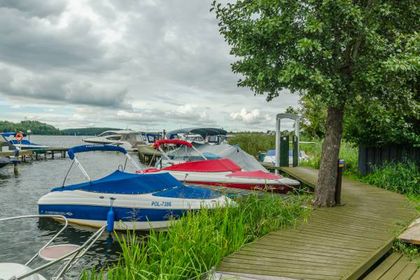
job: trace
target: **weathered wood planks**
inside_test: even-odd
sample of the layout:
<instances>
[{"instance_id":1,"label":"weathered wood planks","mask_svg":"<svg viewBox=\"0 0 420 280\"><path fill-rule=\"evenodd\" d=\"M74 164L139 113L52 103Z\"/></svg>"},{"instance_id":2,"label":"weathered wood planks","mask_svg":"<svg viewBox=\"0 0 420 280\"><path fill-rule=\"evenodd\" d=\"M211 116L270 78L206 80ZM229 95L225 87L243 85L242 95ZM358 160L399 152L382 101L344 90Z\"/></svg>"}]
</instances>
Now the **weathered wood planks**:
<instances>
[{"instance_id":1,"label":"weathered wood planks","mask_svg":"<svg viewBox=\"0 0 420 280\"><path fill-rule=\"evenodd\" d=\"M222 273L254 275L256 279L263 276L298 279L317 279L321 280L336 279L358 279L376 262L391 249L393 239L418 213L411 207L404 196L358 182L344 177L343 181L342 200L344 206L328 208L315 209L307 222L294 228L271 233L252 243L245 246L239 251L225 258L219 266L218 271ZM295 168L282 167L281 170L310 186L314 187L317 179L317 170L299 167ZM412 265L408 266L401 263L392 270L396 272L395 277L401 277L412 272ZM399 260L398 255L394 255L388 263L392 263L393 259Z\"/></svg>"}]
</instances>

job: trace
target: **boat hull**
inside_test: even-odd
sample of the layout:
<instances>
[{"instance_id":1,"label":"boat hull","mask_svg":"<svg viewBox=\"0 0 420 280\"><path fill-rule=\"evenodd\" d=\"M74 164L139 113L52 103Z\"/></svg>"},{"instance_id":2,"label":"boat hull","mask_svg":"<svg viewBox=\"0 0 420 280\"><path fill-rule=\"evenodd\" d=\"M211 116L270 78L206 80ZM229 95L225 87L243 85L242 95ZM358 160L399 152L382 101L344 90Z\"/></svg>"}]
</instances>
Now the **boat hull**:
<instances>
[{"instance_id":1,"label":"boat hull","mask_svg":"<svg viewBox=\"0 0 420 280\"><path fill-rule=\"evenodd\" d=\"M114 213L114 229L119 230L133 229L136 230L163 229L167 227L175 220L190 211L198 210L202 208L209 208L222 207L229 203L228 198L221 196L210 199L187 199L155 196L151 194L131 195L95 193L83 191L64 191L60 192L51 192L44 196L38 201L39 214L49 214L62 215L69 219L70 223L94 227L100 227L106 224L107 216L111 207L110 202L112 197L113 204L112 209Z\"/></svg>"}]
</instances>

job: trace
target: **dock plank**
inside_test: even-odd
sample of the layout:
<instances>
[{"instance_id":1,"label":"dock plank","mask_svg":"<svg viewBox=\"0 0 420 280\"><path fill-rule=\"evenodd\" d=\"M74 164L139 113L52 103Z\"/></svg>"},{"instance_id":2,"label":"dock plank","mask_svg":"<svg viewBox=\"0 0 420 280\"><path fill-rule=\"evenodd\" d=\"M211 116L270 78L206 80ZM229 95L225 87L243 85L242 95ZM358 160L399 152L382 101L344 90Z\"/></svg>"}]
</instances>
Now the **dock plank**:
<instances>
[{"instance_id":1,"label":"dock plank","mask_svg":"<svg viewBox=\"0 0 420 280\"><path fill-rule=\"evenodd\" d=\"M295 228L277 231L270 233L258 240L246 245L239 251L225 258L217 268L219 273L228 275L234 273L296 279L357 279L361 276L390 250L395 236L405 226L416 217L417 213L404 196L381 189L343 177L342 200L344 206L328 208L315 209L306 223L300 224ZM397 254L392 254L382 265L377 267L366 279L378 279L387 274L394 278L416 273L410 263ZM315 186L317 179L317 170L299 167L294 168L282 167L281 170L311 187Z\"/></svg>"}]
</instances>

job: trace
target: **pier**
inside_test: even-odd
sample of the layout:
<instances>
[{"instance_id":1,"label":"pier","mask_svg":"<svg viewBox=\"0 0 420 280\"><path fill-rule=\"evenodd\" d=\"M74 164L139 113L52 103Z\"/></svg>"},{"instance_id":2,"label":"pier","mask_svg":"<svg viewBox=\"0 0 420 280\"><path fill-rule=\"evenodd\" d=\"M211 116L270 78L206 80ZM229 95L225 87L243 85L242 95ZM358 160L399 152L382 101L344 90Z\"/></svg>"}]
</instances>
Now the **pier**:
<instances>
[{"instance_id":1,"label":"pier","mask_svg":"<svg viewBox=\"0 0 420 280\"><path fill-rule=\"evenodd\" d=\"M68 148L60 147L48 147L50 148L41 149L37 149L23 150L19 151L19 158L24 162L30 160L51 159L55 159L57 154L58 154L62 157L60 158L65 158ZM4 151L0 152L0 157L11 157L15 156L15 151Z\"/></svg>"},{"instance_id":2,"label":"pier","mask_svg":"<svg viewBox=\"0 0 420 280\"><path fill-rule=\"evenodd\" d=\"M226 257L217 268L223 279L263 279L309 279L318 280L359 279L366 276L366 279L405 279L420 279L411 277L420 274L405 257L393 254L375 268L379 260L383 259L390 252L395 238L401 230L418 215L416 211L404 196L347 178L343 178L342 200L343 206L315 209L308 221L293 228L281 230L270 233L258 240L244 246L241 250ZM300 167L280 167L282 171L310 186L314 187L317 180L318 170ZM386 275L391 268L393 278L379 278Z\"/></svg>"}]
</instances>

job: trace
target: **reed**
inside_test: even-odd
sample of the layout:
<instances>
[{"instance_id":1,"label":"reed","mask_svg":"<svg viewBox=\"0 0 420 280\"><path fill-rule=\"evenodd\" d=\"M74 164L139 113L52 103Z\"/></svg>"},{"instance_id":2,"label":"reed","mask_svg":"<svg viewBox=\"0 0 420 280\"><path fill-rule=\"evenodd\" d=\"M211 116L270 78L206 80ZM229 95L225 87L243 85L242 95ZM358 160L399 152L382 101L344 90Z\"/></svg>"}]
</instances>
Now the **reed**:
<instances>
[{"instance_id":1,"label":"reed","mask_svg":"<svg viewBox=\"0 0 420 280\"><path fill-rule=\"evenodd\" d=\"M99 272L85 273L84 279L99 279L105 275L109 279L197 279L202 277L221 261L223 257L236 251L244 245L266 234L271 231L294 225L306 218L310 211L308 206L309 196L292 196L286 199L274 194L266 194L262 195L251 195L238 199L236 207L219 208L211 210L203 209L197 212L190 212L172 225L167 231L151 231L147 237L140 237L131 232L124 235L117 235L122 248L122 255L118 264L110 268L105 272Z\"/></svg>"}]
</instances>

